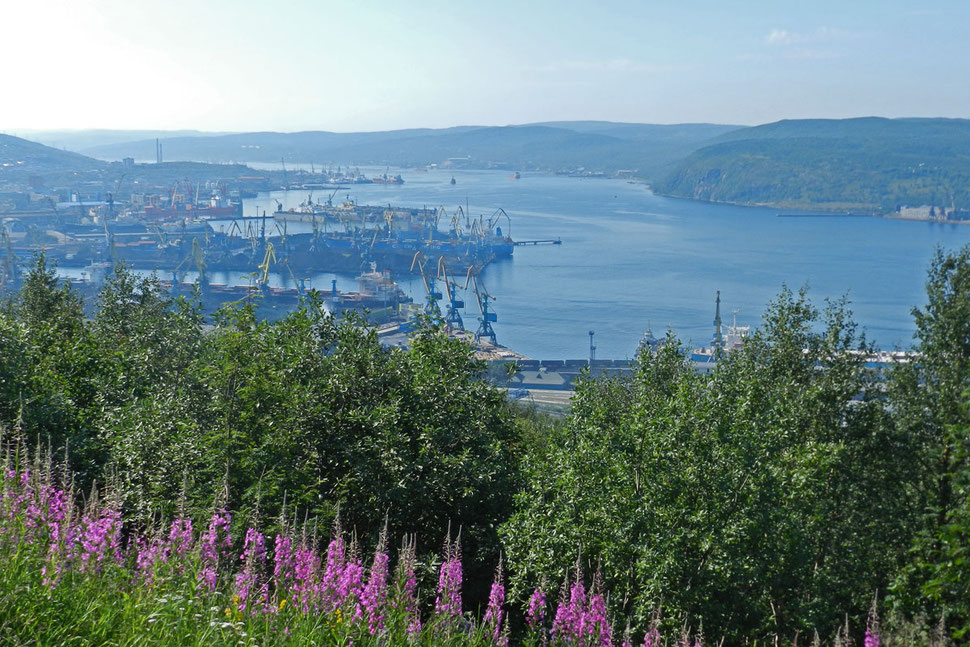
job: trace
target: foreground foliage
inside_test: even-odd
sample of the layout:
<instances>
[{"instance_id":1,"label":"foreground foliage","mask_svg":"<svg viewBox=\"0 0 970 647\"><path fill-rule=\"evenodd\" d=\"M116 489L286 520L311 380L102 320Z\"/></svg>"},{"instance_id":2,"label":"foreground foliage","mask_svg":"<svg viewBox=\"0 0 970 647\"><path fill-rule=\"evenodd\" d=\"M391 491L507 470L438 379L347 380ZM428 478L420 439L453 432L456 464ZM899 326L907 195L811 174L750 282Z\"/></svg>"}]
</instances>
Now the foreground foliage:
<instances>
[{"instance_id":1,"label":"foreground foliage","mask_svg":"<svg viewBox=\"0 0 970 647\"><path fill-rule=\"evenodd\" d=\"M908 440L886 423L873 373L867 370L853 331L840 304L829 308L820 334L812 329L818 315L802 294L783 293L766 314L764 327L707 376L696 372L672 338L657 353L643 353L631 383L588 380L580 386L569 423L527 461L527 486L517 497L517 512L505 526L505 541L517 588L549 571L562 572L577 544L602 561L618 608L629 609L642 624L661 603L672 617L719 628L734 643L747 636L788 635L832 628L847 611L855 624L865 621L872 592L886 589L889 574L903 562L909 545L907 530L917 522L906 485L914 480Z\"/></svg>"},{"instance_id":2,"label":"foreground foliage","mask_svg":"<svg viewBox=\"0 0 970 647\"><path fill-rule=\"evenodd\" d=\"M871 350L841 301L818 310L803 292L784 291L767 309L762 328L709 372L697 372L671 335L659 350L640 353L631 380L582 379L569 417L561 421L519 414L481 377L482 367L467 347L430 326L419 329L409 350L382 348L374 332L358 320L335 323L312 300L277 324L258 321L247 306L228 307L208 326L192 300L170 300L156 281L118 269L102 291L98 312L86 319L77 295L40 258L16 297L0 310L0 433L9 438L0 542L0 643L51 636L47 643L100 642L258 642L478 644L488 642L589 644L683 642L703 634L732 645L821 638L841 646L879 634L885 644L942 644L944 634L963 641L970 635L970 399L970 248L936 258L929 272L927 305L915 310L918 356L890 368L874 369L866 359ZM414 570L415 604L394 604L392 566ZM385 624L371 617L364 594L375 571L388 587L372 589ZM350 574L337 605L330 597L337 572ZM887 610L883 629L874 629L873 598ZM23 439L37 444L34 465L26 462ZM324 536L338 514L347 532ZM55 475L43 453L63 457ZM429 548L447 537L443 552Z\"/></svg>"}]
</instances>

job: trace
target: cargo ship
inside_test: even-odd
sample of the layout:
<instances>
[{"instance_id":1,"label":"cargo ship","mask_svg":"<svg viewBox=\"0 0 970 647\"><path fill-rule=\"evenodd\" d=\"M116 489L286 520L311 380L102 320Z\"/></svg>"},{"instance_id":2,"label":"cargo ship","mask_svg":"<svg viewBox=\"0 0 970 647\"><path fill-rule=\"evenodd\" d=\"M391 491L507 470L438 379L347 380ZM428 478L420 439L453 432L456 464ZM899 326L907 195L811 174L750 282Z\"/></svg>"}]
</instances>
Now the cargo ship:
<instances>
[{"instance_id":1,"label":"cargo ship","mask_svg":"<svg viewBox=\"0 0 970 647\"><path fill-rule=\"evenodd\" d=\"M399 174L394 176L389 176L386 174L381 175L383 176L376 177L372 179L372 183L377 184L383 184L400 185L404 183L403 177Z\"/></svg>"},{"instance_id":2,"label":"cargo ship","mask_svg":"<svg viewBox=\"0 0 970 647\"><path fill-rule=\"evenodd\" d=\"M157 222L173 221L183 219L222 219L242 216L242 202L231 202L225 183L220 181L211 191L209 195L204 197L199 184L194 189L184 183L179 183L172 187L167 195L151 195L146 197L143 214L146 219Z\"/></svg>"}]
</instances>

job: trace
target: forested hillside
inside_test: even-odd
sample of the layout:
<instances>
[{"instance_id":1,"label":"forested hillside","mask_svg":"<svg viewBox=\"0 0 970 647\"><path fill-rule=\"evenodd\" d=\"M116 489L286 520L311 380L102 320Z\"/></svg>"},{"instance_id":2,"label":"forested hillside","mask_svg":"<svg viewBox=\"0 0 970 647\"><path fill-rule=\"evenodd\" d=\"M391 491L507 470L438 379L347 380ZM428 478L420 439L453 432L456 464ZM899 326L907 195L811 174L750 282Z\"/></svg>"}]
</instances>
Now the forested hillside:
<instances>
[{"instance_id":1,"label":"forested hillside","mask_svg":"<svg viewBox=\"0 0 970 647\"><path fill-rule=\"evenodd\" d=\"M874 372L846 302L816 308L806 293L783 290L766 309L764 326L708 373L696 373L672 334L657 351L643 350L630 380L582 379L567 418L550 420L512 404L485 380L470 348L428 323L417 330L410 349L383 348L363 320L333 321L314 300L276 324L258 321L248 306L229 306L207 323L192 300L170 300L157 283L118 267L104 289L94 319L85 319L77 293L57 280L41 255L19 291L0 310L0 443L4 460L0 520L0 643L20 645L44 638L49 644L354 644L495 645L826 644L945 645L970 637L970 408L970 248L935 258L928 275L926 303L915 309L918 359Z\"/></svg>"},{"instance_id":2,"label":"forested hillside","mask_svg":"<svg viewBox=\"0 0 970 647\"><path fill-rule=\"evenodd\" d=\"M727 133L687 157L674 171L653 187L659 192L675 196L719 202L772 205L779 207L890 212L902 205L970 209L970 121L941 119L896 119L867 118L842 120L806 120L784 121Z\"/></svg>"}]
</instances>

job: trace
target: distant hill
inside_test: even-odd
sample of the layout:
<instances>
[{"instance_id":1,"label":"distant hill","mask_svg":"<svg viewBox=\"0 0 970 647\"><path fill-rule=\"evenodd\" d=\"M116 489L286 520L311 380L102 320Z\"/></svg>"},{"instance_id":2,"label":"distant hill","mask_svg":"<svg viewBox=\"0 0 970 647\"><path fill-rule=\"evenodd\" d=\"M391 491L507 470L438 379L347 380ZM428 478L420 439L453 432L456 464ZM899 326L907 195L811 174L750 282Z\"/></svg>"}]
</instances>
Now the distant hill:
<instances>
[{"instance_id":1,"label":"distant hill","mask_svg":"<svg viewBox=\"0 0 970 647\"><path fill-rule=\"evenodd\" d=\"M970 120L944 119L885 119L875 117L843 120L788 120L725 133L687 157L661 181L653 183L656 191L670 195L719 202L774 205L779 207L890 211L901 205L931 205L970 209Z\"/></svg>"},{"instance_id":2,"label":"distant hill","mask_svg":"<svg viewBox=\"0 0 970 647\"><path fill-rule=\"evenodd\" d=\"M627 140L656 142L661 141L676 141L694 143L705 142L721 135L743 129L743 126L704 123L667 125L598 121L558 121L554 122L542 122L531 125L555 127L582 133L599 134Z\"/></svg>"},{"instance_id":3,"label":"distant hill","mask_svg":"<svg viewBox=\"0 0 970 647\"><path fill-rule=\"evenodd\" d=\"M210 136L226 134L230 133L192 130L120 130L98 129L82 129L78 130L30 130L18 132L17 136L53 147L83 153L85 149L94 147L134 141L160 138Z\"/></svg>"},{"instance_id":4,"label":"distant hill","mask_svg":"<svg viewBox=\"0 0 970 647\"><path fill-rule=\"evenodd\" d=\"M336 133L320 131L289 133L262 132L213 136L172 137L161 140L165 159L277 163L282 158L289 162L405 166L449 163L478 168L492 167L551 170L582 167L607 171L623 169L636 170L641 177L655 177L702 144L737 127L706 124L660 125L601 122L555 122L547 124L497 127L466 126L443 129L416 129L362 133ZM155 154L154 138L83 149L86 154L109 160L130 156L140 159L153 159Z\"/></svg>"},{"instance_id":5,"label":"distant hill","mask_svg":"<svg viewBox=\"0 0 970 647\"><path fill-rule=\"evenodd\" d=\"M27 173L41 173L90 170L99 169L108 166L105 162L73 152L65 151L14 136L0 134L0 169L11 171L21 171Z\"/></svg>"}]
</instances>

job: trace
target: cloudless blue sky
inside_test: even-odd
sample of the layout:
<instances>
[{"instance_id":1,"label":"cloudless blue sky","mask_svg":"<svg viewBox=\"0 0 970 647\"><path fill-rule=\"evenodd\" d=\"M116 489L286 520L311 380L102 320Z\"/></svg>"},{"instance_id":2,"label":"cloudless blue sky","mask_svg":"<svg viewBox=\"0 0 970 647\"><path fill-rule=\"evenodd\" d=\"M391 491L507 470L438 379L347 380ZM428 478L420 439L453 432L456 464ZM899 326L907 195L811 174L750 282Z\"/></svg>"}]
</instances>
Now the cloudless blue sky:
<instances>
[{"instance_id":1,"label":"cloudless blue sky","mask_svg":"<svg viewBox=\"0 0 970 647\"><path fill-rule=\"evenodd\" d=\"M3 10L5 25L0 36L0 131L59 128L195 128L209 130L363 130L584 119L661 123L702 122L753 124L791 118L876 115L970 117L970 2L963 0L896 1L675 0L518 2L242 0L12 0Z\"/></svg>"}]
</instances>

